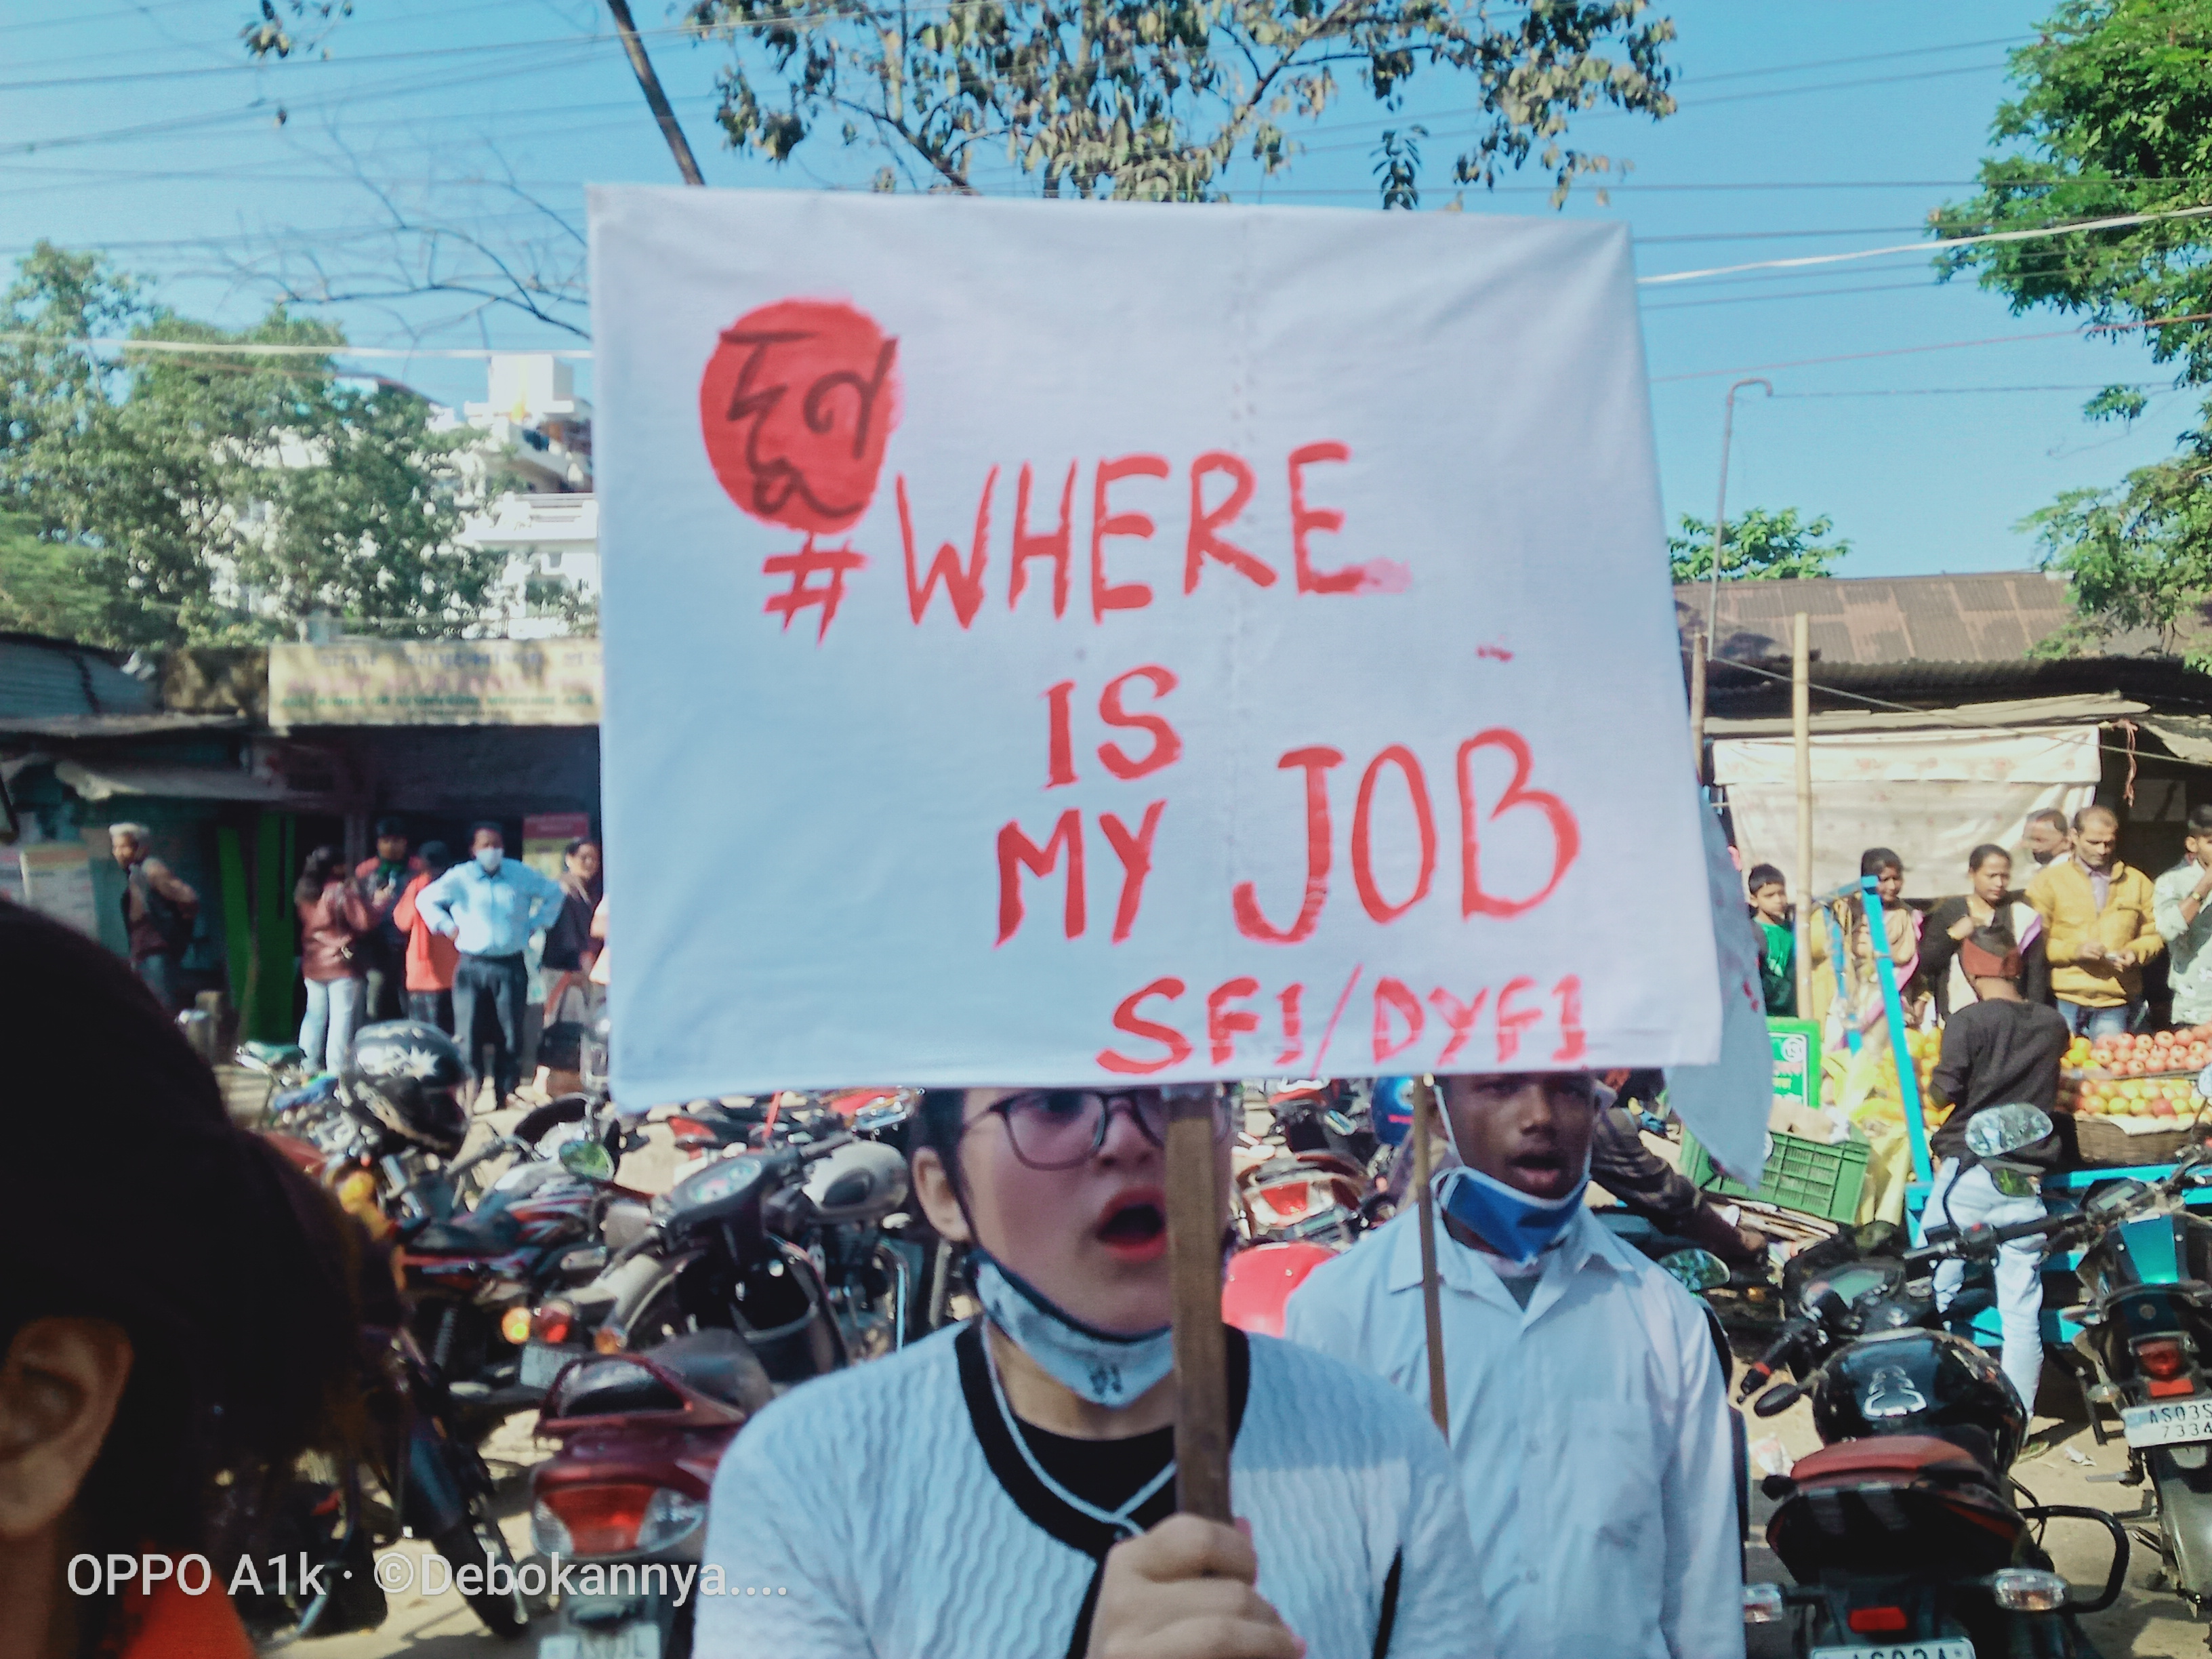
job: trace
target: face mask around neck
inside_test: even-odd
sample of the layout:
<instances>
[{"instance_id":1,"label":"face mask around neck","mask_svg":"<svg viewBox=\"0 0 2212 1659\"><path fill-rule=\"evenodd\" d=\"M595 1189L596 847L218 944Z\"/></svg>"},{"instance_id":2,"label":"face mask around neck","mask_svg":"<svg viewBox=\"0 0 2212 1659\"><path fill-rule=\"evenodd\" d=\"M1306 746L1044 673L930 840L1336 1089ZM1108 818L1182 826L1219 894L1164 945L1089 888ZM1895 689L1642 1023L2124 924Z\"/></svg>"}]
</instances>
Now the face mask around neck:
<instances>
[{"instance_id":1,"label":"face mask around neck","mask_svg":"<svg viewBox=\"0 0 2212 1659\"><path fill-rule=\"evenodd\" d=\"M477 850L474 857L480 867L489 875L498 873L503 860L503 850L496 847L489 847Z\"/></svg>"},{"instance_id":2,"label":"face mask around neck","mask_svg":"<svg viewBox=\"0 0 2212 1659\"><path fill-rule=\"evenodd\" d=\"M1053 1378L1093 1405L1116 1407L1132 1403L1169 1375L1173 1368L1172 1328L1168 1326L1132 1336L1118 1336L1081 1323L979 1249L975 1253L974 1279L976 1292L991 1322Z\"/></svg>"},{"instance_id":3,"label":"face mask around neck","mask_svg":"<svg viewBox=\"0 0 2212 1659\"><path fill-rule=\"evenodd\" d=\"M1474 1170L1459 1165L1439 1172L1434 1179L1437 1200L1447 1213L1472 1231L1500 1255L1522 1265L1531 1262L1565 1233L1580 1211L1589 1177L1587 1159L1583 1174L1569 1193L1558 1200L1540 1200Z\"/></svg>"}]
</instances>

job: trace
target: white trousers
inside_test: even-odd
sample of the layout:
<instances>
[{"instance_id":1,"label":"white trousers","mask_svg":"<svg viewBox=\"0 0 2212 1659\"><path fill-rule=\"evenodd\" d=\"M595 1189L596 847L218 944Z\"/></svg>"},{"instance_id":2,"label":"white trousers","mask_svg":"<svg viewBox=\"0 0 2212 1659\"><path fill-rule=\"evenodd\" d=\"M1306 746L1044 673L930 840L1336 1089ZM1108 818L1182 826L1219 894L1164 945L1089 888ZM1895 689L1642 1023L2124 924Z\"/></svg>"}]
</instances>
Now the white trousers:
<instances>
[{"instance_id":1,"label":"white trousers","mask_svg":"<svg viewBox=\"0 0 2212 1659\"><path fill-rule=\"evenodd\" d=\"M2039 1241L2021 1239L2001 1245L1996 1265L1996 1287L2002 1330L2002 1367L2032 1416L2044 1358L2039 1318L2042 1306L2041 1267L2045 1252ZM2006 1225L2041 1218L2047 1213L2040 1196L2014 1197L1998 1192L1988 1167L1978 1164L1960 1177L1956 1159L1945 1159L1936 1170L1923 1224L1929 1229L1948 1223L1962 1230L1976 1224ZM1961 1286L1966 1264L1954 1259L1939 1263L1934 1277L1937 1307L1947 1309Z\"/></svg>"}]
</instances>

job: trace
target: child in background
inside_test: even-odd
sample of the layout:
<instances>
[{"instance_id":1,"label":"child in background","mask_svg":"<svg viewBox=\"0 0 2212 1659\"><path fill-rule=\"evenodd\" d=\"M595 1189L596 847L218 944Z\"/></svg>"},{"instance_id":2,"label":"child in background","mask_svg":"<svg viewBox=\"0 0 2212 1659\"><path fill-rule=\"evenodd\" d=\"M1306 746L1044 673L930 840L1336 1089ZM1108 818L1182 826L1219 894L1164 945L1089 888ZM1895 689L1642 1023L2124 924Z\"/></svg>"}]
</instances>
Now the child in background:
<instances>
[{"instance_id":1,"label":"child in background","mask_svg":"<svg viewBox=\"0 0 2212 1659\"><path fill-rule=\"evenodd\" d=\"M1761 981L1768 1017L1795 1018L1796 1012L1794 926L1784 876L1775 866L1763 863L1753 866L1747 879L1752 906L1763 940Z\"/></svg>"}]
</instances>

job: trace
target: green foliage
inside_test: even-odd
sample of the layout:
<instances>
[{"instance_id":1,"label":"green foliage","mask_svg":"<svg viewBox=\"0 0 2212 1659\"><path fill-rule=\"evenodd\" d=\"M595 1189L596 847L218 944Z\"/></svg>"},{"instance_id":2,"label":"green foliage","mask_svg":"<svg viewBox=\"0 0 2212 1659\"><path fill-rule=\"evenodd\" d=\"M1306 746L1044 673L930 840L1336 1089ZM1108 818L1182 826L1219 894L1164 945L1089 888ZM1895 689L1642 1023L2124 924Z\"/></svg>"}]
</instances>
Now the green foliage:
<instances>
[{"instance_id":1,"label":"green foliage","mask_svg":"<svg viewBox=\"0 0 2212 1659\"><path fill-rule=\"evenodd\" d=\"M430 432L428 405L406 389L339 380L328 357L226 355L219 347L245 343L340 346L336 330L275 310L257 326L234 334L168 313L98 258L39 244L0 302L9 328L33 338L0 348L0 503L46 551L15 556L27 575L41 559L49 609L79 636L118 645L258 640L295 635L308 616L330 615L347 631L405 635L455 632L476 619L498 558L457 547L452 440ZM121 350L117 362L78 343L88 336L203 343L217 349L185 355Z\"/></svg>"},{"instance_id":2,"label":"green foliage","mask_svg":"<svg viewBox=\"0 0 2212 1659\"><path fill-rule=\"evenodd\" d=\"M106 635L101 592L88 568L84 550L40 538L29 522L11 514L0 514L0 630L27 632L99 644L117 643Z\"/></svg>"},{"instance_id":3,"label":"green foliage","mask_svg":"<svg viewBox=\"0 0 2212 1659\"><path fill-rule=\"evenodd\" d=\"M1380 182L1382 209L1412 210L1419 207L1418 181L1420 166L1419 141L1427 136L1426 126L1416 124L1401 134L1395 130L1384 130L1376 149L1376 161L1373 172Z\"/></svg>"},{"instance_id":4,"label":"green foliage","mask_svg":"<svg viewBox=\"0 0 2212 1659\"><path fill-rule=\"evenodd\" d=\"M2107 641L2123 630L2149 629L2157 632L2161 649L2170 653L2182 646L2184 631L2212 590L2212 494L2205 486L2212 472L2212 422L2187 435L2175 457L2132 471L2116 489L2070 490L2024 522L2043 544L2045 565L2067 573L2080 624L2050 643L2049 654L2064 654ZM2190 665L2203 672L2212 667L2212 659L2199 650L2189 654Z\"/></svg>"},{"instance_id":5,"label":"green foliage","mask_svg":"<svg viewBox=\"0 0 2212 1659\"><path fill-rule=\"evenodd\" d=\"M1602 107L1660 118L1674 112L1660 51L1674 33L1670 21L1647 18L1650 0L1533 0L1492 10L1488 0L984 0L946 9L797 0L691 0L685 13L696 32L730 43L718 117L732 146L782 162L825 130L846 144L878 144L892 155L878 187L971 188L977 167L994 157L1041 180L1044 193L1158 200L1216 199L1224 170L1242 156L1271 176L1288 166L1298 149L1290 127L1328 112L1348 76L1393 108L1419 70L1470 77L1475 131L1452 163L1455 183L1487 185L1533 157L1553 175L1559 200L1578 177L1609 172L1613 161L1566 142L1571 116Z\"/></svg>"},{"instance_id":6,"label":"green foliage","mask_svg":"<svg viewBox=\"0 0 2212 1659\"><path fill-rule=\"evenodd\" d=\"M1934 216L1934 230L1947 236L2036 228L2056 222L2197 208L2212 200L2212 0L2064 0L2035 42L2012 55L2011 73L2020 94L1998 110L1978 196ZM2155 629L2168 651L2180 644L2182 627L2212 594L2212 509L2203 499L2212 469L2212 407L2167 461L2137 470L2113 489L2071 490L2022 524L2041 544L2044 567L2066 573L2080 623L2046 645L2051 653L2076 651L2137 627ZM1982 285L2007 295L2016 314L2045 305L2103 324L2163 323L2112 337L2144 340L2156 361L2173 364L2181 385L2212 382L2212 216L1966 249L1944 256L1948 271L1978 270ZM2146 406L2140 392L2115 386L2087 400L2089 418L2133 420Z\"/></svg>"},{"instance_id":7,"label":"green foliage","mask_svg":"<svg viewBox=\"0 0 2212 1659\"><path fill-rule=\"evenodd\" d=\"M2212 0L2064 0L2035 42L2012 53L2009 70L2020 95L2000 106L1990 130L1996 153L1980 164L1980 193L1933 216L1933 229L1946 237L2041 228L2053 223L2201 207L2212 193ZM2186 381L2212 381L2212 273L2206 254L2211 224L2202 219L2167 219L2151 224L1960 250L1945 257L1949 270L1978 270L1983 285L2007 295L2016 313L2045 304L2106 324L2185 316L2196 320L2142 331L2158 362L2177 362Z\"/></svg>"},{"instance_id":8,"label":"green foliage","mask_svg":"<svg viewBox=\"0 0 2212 1659\"><path fill-rule=\"evenodd\" d=\"M1826 540L1834 530L1832 520L1825 515L1806 520L1794 507L1776 511L1753 507L1728 522L1721 563L1721 580L1771 580L1828 576L1834 562L1850 551L1850 543L1843 539ZM1713 574L1713 524L1685 514L1668 544L1672 579L1676 584L1709 580Z\"/></svg>"},{"instance_id":9,"label":"green foliage","mask_svg":"<svg viewBox=\"0 0 2212 1659\"><path fill-rule=\"evenodd\" d=\"M2148 409L2148 398L2139 388L2123 385L2105 387L2086 402L2083 411L2085 417L2093 421L2118 421L2130 424Z\"/></svg>"}]
</instances>

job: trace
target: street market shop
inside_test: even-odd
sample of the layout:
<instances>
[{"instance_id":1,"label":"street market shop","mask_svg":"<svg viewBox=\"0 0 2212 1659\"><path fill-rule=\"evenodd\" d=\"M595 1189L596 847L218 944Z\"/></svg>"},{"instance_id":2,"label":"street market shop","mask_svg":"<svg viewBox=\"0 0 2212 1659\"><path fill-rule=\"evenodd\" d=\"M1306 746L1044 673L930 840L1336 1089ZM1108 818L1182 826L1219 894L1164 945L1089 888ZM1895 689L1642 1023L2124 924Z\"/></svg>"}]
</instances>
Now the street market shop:
<instances>
[{"instance_id":1,"label":"street market shop","mask_svg":"<svg viewBox=\"0 0 2212 1659\"><path fill-rule=\"evenodd\" d=\"M180 966L184 1000L213 992L236 1014L238 1036L288 1042L298 1028L297 930L290 889L307 849L337 845L350 864L368 856L378 820L398 817L416 846L434 838L459 848L475 821L500 822L512 849L552 871L568 839L595 833L599 820L596 641L393 642L174 651L158 659L15 635L0 638L0 764L24 821L21 842L0 851L0 890L125 950L121 875L109 854L107 824L135 820L151 831L151 849L203 899Z\"/></svg>"}]
</instances>

